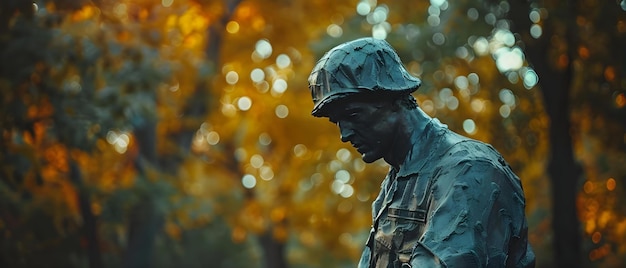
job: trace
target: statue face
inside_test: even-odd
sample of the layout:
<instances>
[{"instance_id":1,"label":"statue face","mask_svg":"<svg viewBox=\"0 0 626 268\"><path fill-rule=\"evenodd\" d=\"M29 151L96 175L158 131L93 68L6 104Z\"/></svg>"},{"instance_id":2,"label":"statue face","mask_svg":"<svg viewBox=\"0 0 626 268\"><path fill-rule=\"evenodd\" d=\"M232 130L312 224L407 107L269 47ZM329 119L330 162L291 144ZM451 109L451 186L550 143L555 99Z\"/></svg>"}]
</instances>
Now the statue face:
<instances>
[{"instance_id":1,"label":"statue face","mask_svg":"<svg viewBox=\"0 0 626 268\"><path fill-rule=\"evenodd\" d=\"M329 120L334 123L339 127L342 142L350 142L357 151L362 154L363 161L367 163L373 162L387 155L391 150L396 129L396 124L399 115L393 109L390 103L380 101L346 100L341 100L339 105L334 105L330 107L329 116Z\"/></svg>"}]
</instances>

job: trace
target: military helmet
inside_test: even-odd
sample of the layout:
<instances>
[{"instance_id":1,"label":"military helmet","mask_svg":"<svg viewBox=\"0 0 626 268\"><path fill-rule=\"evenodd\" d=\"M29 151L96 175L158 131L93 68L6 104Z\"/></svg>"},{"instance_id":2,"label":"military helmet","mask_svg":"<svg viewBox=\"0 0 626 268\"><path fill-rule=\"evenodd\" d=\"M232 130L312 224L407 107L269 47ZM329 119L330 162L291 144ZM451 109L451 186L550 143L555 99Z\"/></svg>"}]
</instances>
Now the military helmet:
<instances>
[{"instance_id":1,"label":"military helmet","mask_svg":"<svg viewBox=\"0 0 626 268\"><path fill-rule=\"evenodd\" d=\"M408 73L394 49L384 40L372 38L362 38L341 44L331 49L319 60L309 76L308 80L314 104L312 115L318 117L327 116L323 110L324 106L333 101L353 94L370 92L400 94L409 94L417 90L421 83L420 79L412 76Z\"/></svg>"}]
</instances>

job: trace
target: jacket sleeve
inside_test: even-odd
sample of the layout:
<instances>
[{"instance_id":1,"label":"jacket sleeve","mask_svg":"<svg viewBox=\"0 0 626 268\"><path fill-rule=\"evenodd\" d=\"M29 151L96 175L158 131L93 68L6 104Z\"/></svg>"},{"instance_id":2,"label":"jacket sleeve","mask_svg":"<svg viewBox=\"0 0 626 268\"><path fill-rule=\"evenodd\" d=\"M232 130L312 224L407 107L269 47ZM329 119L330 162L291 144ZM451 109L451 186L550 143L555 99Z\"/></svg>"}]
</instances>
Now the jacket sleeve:
<instances>
[{"instance_id":1,"label":"jacket sleeve","mask_svg":"<svg viewBox=\"0 0 626 268\"><path fill-rule=\"evenodd\" d=\"M367 246L366 246L363 251L359 262L358 264L358 268L368 268L370 264L371 256L371 251L369 247Z\"/></svg>"},{"instance_id":2,"label":"jacket sleeve","mask_svg":"<svg viewBox=\"0 0 626 268\"><path fill-rule=\"evenodd\" d=\"M527 230L524 211L525 203L519 179L508 170L491 161L483 160L461 160L437 175L431 189L431 201L425 230L412 255L412 267L494 267L517 266L520 260L514 260L524 257L526 252ZM523 244L523 248L515 249L521 252L509 252L510 243ZM432 263L424 266L424 261Z\"/></svg>"},{"instance_id":3,"label":"jacket sleeve","mask_svg":"<svg viewBox=\"0 0 626 268\"><path fill-rule=\"evenodd\" d=\"M376 219L379 212L384 206L386 189L388 186L390 179L390 175L388 174L381 184L381 188L379 193L377 197L372 204L372 224L373 222L372 228L369 233L369 237L365 246L358 264L358 268L366 268L370 266L372 256L371 251L372 244L373 242L374 226L376 226Z\"/></svg>"}]
</instances>

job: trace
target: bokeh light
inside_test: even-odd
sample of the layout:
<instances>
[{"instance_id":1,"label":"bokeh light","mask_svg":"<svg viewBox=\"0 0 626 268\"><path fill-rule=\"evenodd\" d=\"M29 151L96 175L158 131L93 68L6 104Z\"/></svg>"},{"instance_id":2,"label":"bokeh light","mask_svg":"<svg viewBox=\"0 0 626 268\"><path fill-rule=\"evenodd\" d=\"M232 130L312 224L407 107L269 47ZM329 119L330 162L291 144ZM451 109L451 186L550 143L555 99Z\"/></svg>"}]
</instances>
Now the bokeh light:
<instances>
[{"instance_id":1,"label":"bokeh light","mask_svg":"<svg viewBox=\"0 0 626 268\"><path fill-rule=\"evenodd\" d=\"M538 24L533 24L530 29L530 33L533 38L537 39L541 37L543 32L542 27Z\"/></svg>"},{"instance_id":2,"label":"bokeh light","mask_svg":"<svg viewBox=\"0 0 626 268\"><path fill-rule=\"evenodd\" d=\"M237 83L239 79L239 76L237 72L233 71L229 71L226 75L225 78L227 83L231 85L233 85Z\"/></svg>"},{"instance_id":3,"label":"bokeh light","mask_svg":"<svg viewBox=\"0 0 626 268\"><path fill-rule=\"evenodd\" d=\"M327 34L332 37L337 38L341 37L343 33L343 30L341 26L334 24L330 24L327 28Z\"/></svg>"},{"instance_id":4,"label":"bokeh light","mask_svg":"<svg viewBox=\"0 0 626 268\"><path fill-rule=\"evenodd\" d=\"M262 59L266 59L270 57L273 51L272 45L271 45L269 41L265 39L261 39L255 44L255 48L254 53L260 57Z\"/></svg>"},{"instance_id":5,"label":"bokeh light","mask_svg":"<svg viewBox=\"0 0 626 268\"><path fill-rule=\"evenodd\" d=\"M115 151L121 154L125 153L130 143L130 137L127 132L121 131L114 131L112 130L107 132L106 139L109 144L113 145Z\"/></svg>"},{"instance_id":6,"label":"bokeh light","mask_svg":"<svg viewBox=\"0 0 626 268\"><path fill-rule=\"evenodd\" d=\"M287 83L284 79L280 78L275 80L274 81L272 85L272 92L279 95L279 94L283 94L287 89Z\"/></svg>"},{"instance_id":7,"label":"bokeh light","mask_svg":"<svg viewBox=\"0 0 626 268\"><path fill-rule=\"evenodd\" d=\"M231 34L235 34L239 32L240 26L238 22L234 21L231 21L227 23L226 28L227 32Z\"/></svg>"},{"instance_id":8,"label":"bokeh light","mask_svg":"<svg viewBox=\"0 0 626 268\"><path fill-rule=\"evenodd\" d=\"M169 7L173 4L174 0L162 0L161 3L163 7Z\"/></svg>"},{"instance_id":9,"label":"bokeh light","mask_svg":"<svg viewBox=\"0 0 626 268\"><path fill-rule=\"evenodd\" d=\"M250 98L246 96L245 96L238 99L237 104L238 108L243 111L247 111L251 108L252 104L252 102Z\"/></svg>"},{"instance_id":10,"label":"bokeh light","mask_svg":"<svg viewBox=\"0 0 626 268\"><path fill-rule=\"evenodd\" d=\"M250 74L250 77L253 82L258 83L262 82L265 78L265 73L260 68L256 68L252 70Z\"/></svg>"},{"instance_id":11,"label":"bokeh light","mask_svg":"<svg viewBox=\"0 0 626 268\"><path fill-rule=\"evenodd\" d=\"M289 56L285 54L279 54L276 59L276 66L282 69L289 67L291 64L291 60Z\"/></svg>"},{"instance_id":12,"label":"bokeh light","mask_svg":"<svg viewBox=\"0 0 626 268\"><path fill-rule=\"evenodd\" d=\"M251 189L255 187L257 183L256 179L257 178L250 174L247 174L243 176L241 180L243 186L248 189Z\"/></svg>"},{"instance_id":13,"label":"bokeh light","mask_svg":"<svg viewBox=\"0 0 626 268\"><path fill-rule=\"evenodd\" d=\"M255 155L251 156L250 161L251 166L255 168L259 168L264 165L264 160L263 156L262 156L258 154L253 154Z\"/></svg>"},{"instance_id":14,"label":"bokeh light","mask_svg":"<svg viewBox=\"0 0 626 268\"><path fill-rule=\"evenodd\" d=\"M371 8L370 4L366 1L362 1L358 3L356 9L358 15L364 16L370 13L371 9Z\"/></svg>"},{"instance_id":15,"label":"bokeh light","mask_svg":"<svg viewBox=\"0 0 626 268\"><path fill-rule=\"evenodd\" d=\"M475 134L477 130L474 120L470 119L467 119L463 121L463 130L467 133L471 135Z\"/></svg>"},{"instance_id":16,"label":"bokeh light","mask_svg":"<svg viewBox=\"0 0 626 268\"><path fill-rule=\"evenodd\" d=\"M275 115L279 118L285 118L289 115L289 111L288 106L280 104L282 105L278 105L275 110Z\"/></svg>"}]
</instances>

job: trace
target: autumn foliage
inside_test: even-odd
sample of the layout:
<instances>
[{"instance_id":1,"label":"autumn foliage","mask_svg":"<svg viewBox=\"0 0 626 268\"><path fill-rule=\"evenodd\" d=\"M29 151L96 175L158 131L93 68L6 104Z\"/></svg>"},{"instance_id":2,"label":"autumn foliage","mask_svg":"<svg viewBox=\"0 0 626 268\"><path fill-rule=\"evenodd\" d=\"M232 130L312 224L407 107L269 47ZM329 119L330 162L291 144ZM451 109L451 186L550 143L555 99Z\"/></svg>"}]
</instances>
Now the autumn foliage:
<instances>
[{"instance_id":1,"label":"autumn foliage","mask_svg":"<svg viewBox=\"0 0 626 268\"><path fill-rule=\"evenodd\" d=\"M553 219L560 216L551 189L571 189L575 199L569 203L577 215L583 266L617 267L626 263L626 52L620 50L626 43L626 3L575 1L564 14L560 1L532 2L522 10L512 1L395 1L129 0L40 0L36 1L2 0L0 12L0 267L172 267L322 267L355 266L371 224L371 206L388 167L383 161L366 165L348 144L341 144L335 125L310 115L312 104L306 77L325 51L342 42L367 35L386 39L395 47L409 71L425 82L415 95L422 109L462 135L492 143L505 157L522 180L526 196L531 243L537 254L539 268L561 263L553 245ZM562 179L570 188L554 184L550 167L557 148L570 148L576 166L570 167L576 176ZM563 113L570 125L561 140L571 142L559 147L554 143L555 111ZM566 95L556 101L546 95L555 85L564 86Z\"/></svg>"}]
</instances>

